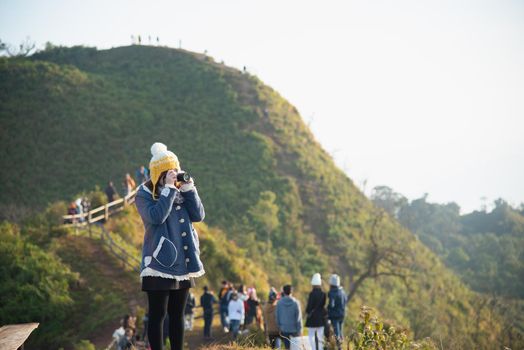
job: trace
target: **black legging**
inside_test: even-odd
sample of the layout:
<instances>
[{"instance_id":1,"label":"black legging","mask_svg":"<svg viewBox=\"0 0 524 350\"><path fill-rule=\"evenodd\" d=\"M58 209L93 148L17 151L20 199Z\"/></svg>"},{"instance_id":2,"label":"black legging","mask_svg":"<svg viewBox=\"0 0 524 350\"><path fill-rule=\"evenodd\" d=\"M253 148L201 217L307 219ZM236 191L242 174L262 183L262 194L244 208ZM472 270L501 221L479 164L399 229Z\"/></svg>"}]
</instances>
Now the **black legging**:
<instances>
[{"instance_id":1,"label":"black legging","mask_svg":"<svg viewBox=\"0 0 524 350\"><path fill-rule=\"evenodd\" d=\"M147 291L149 307L148 338L151 346L151 350L163 350L163 324L166 314L166 310L169 315L169 337L171 346L171 350L182 350L184 338L184 312L189 289L184 289L165 291Z\"/></svg>"}]
</instances>

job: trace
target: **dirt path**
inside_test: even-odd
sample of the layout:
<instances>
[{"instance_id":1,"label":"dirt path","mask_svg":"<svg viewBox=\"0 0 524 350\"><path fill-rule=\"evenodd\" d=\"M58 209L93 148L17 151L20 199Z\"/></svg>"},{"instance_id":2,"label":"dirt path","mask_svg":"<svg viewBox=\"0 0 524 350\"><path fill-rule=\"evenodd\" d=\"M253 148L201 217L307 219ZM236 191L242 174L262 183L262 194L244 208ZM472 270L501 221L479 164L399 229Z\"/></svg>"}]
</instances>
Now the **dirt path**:
<instances>
[{"instance_id":1,"label":"dirt path","mask_svg":"<svg viewBox=\"0 0 524 350\"><path fill-rule=\"evenodd\" d=\"M104 322L93 331L88 333L84 339L88 339L95 345L96 349L104 349L112 342L112 334L119 326L120 317L127 313L130 314L139 306L147 310L147 301L144 293L140 289L140 279L136 276L136 272L126 271L121 262L107 251L99 240L83 236L69 236L62 238L60 254L72 267L76 271L80 273L82 277L81 286L79 287L80 293L106 292L110 290L117 294L121 301L121 315L112 317ZM230 334L224 333L220 325L220 318L217 312L214 316L211 339L204 339L203 334L204 323L201 308L195 308L194 330L185 332L185 349L196 350L217 344L228 344L231 340ZM141 335L144 329L140 328L136 331ZM71 325L73 330L76 325Z\"/></svg>"},{"instance_id":2,"label":"dirt path","mask_svg":"<svg viewBox=\"0 0 524 350\"><path fill-rule=\"evenodd\" d=\"M128 271L123 267L121 262L104 249L101 241L83 236L73 236L61 237L61 247L58 255L69 264L75 271L80 273L81 279L80 284L75 291L77 298L81 304L78 311L78 319L84 319L85 309L95 306L88 303L93 301L93 294L97 293L106 296L110 293L118 298L118 303L113 301L107 307L107 311L114 315L118 314L119 316L107 319L93 331L83 333L87 330L80 330L76 324L71 324L71 331L79 332L99 349L104 349L111 342L113 331L119 327L119 318L126 314L130 314L138 306L146 308L146 299L140 289L139 280L135 272ZM100 318L104 317L102 308L98 314Z\"/></svg>"},{"instance_id":3,"label":"dirt path","mask_svg":"<svg viewBox=\"0 0 524 350\"><path fill-rule=\"evenodd\" d=\"M212 328L212 335L211 339L203 339L203 330L204 322L201 316L201 310L197 309L195 316L194 327L192 331L186 331L185 336L185 349L192 350L197 350L203 348L210 345L219 344L226 344L230 342L231 338L230 334L224 333L221 327L220 322L220 316L216 312L213 319Z\"/></svg>"}]
</instances>

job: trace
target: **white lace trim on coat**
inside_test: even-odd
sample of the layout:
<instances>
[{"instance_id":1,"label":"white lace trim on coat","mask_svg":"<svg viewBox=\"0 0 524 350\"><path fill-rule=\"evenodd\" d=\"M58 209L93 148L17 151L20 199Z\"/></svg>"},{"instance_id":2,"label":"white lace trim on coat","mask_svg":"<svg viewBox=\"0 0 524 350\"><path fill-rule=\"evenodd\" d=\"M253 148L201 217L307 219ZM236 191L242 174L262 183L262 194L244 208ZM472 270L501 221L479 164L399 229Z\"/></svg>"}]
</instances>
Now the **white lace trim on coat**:
<instances>
[{"instance_id":1,"label":"white lace trim on coat","mask_svg":"<svg viewBox=\"0 0 524 350\"><path fill-rule=\"evenodd\" d=\"M188 273L189 274L179 276L160 272L148 267L147 267L141 272L140 277L144 277L148 276L155 277L159 277L172 279L176 279L177 281L190 280L190 278L196 278L200 277L205 274L205 270L201 269L200 271Z\"/></svg>"}]
</instances>

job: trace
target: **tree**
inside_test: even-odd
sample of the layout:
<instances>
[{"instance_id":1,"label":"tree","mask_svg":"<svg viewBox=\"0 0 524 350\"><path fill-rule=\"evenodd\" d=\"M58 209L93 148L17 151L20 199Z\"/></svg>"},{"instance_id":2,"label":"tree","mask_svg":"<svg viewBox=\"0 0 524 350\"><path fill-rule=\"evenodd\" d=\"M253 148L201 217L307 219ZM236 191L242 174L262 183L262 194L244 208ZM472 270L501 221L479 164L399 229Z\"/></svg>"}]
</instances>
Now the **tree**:
<instances>
[{"instance_id":1,"label":"tree","mask_svg":"<svg viewBox=\"0 0 524 350\"><path fill-rule=\"evenodd\" d=\"M275 203L276 195L270 191L265 191L260 193L260 197L255 206L249 209L248 213L257 231L262 232L267 240L267 251L269 254L270 248L270 241L271 233L279 227L278 211L279 211L278 205Z\"/></svg>"},{"instance_id":2,"label":"tree","mask_svg":"<svg viewBox=\"0 0 524 350\"><path fill-rule=\"evenodd\" d=\"M385 232L382 225L385 214L384 210L378 209L371 220L370 229L370 235L368 243L364 249L364 266L351 286L348 295L348 301L352 299L358 289L364 281L370 278L374 279L385 276L400 278L409 289L408 280L410 276L410 271L413 264L412 255L409 249L408 242L394 242L390 239L396 235L389 232Z\"/></svg>"},{"instance_id":3,"label":"tree","mask_svg":"<svg viewBox=\"0 0 524 350\"><path fill-rule=\"evenodd\" d=\"M371 196L372 201L379 207L385 210L390 216L397 218L399 212L401 208L405 206L408 202L407 198L402 195L398 193L393 191L394 190L387 186L377 186L373 188Z\"/></svg>"},{"instance_id":4,"label":"tree","mask_svg":"<svg viewBox=\"0 0 524 350\"><path fill-rule=\"evenodd\" d=\"M0 38L0 52L5 52L8 56L13 57L24 57L28 56L33 53L36 47L36 44L33 40L32 42L28 36L25 40L18 45L18 48L13 47L13 46L4 42Z\"/></svg>"}]
</instances>

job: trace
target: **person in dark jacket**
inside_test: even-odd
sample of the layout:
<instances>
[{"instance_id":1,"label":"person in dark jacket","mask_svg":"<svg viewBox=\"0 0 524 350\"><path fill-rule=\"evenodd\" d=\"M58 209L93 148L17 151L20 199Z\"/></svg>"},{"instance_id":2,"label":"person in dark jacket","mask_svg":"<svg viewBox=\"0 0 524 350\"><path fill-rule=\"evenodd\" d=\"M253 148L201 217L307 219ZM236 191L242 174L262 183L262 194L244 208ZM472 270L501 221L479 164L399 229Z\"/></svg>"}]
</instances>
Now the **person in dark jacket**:
<instances>
[{"instance_id":1,"label":"person in dark jacket","mask_svg":"<svg viewBox=\"0 0 524 350\"><path fill-rule=\"evenodd\" d=\"M204 321L204 338L211 338L211 332L213 316L213 305L217 302L215 297L212 291L209 291L207 286L203 287L204 292L200 299L200 304L203 309Z\"/></svg>"},{"instance_id":2,"label":"person in dark jacket","mask_svg":"<svg viewBox=\"0 0 524 350\"><path fill-rule=\"evenodd\" d=\"M224 280L222 283L222 287L219 293L219 304L221 324L225 333L229 332L228 312L229 296L230 298L231 286L228 281Z\"/></svg>"},{"instance_id":3,"label":"person in dark jacket","mask_svg":"<svg viewBox=\"0 0 524 350\"><path fill-rule=\"evenodd\" d=\"M259 308L260 302L257 297L256 290L254 287L248 289L248 298L245 304L247 304L247 308L245 320L245 327L249 326L256 318L257 316L257 312Z\"/></svg>"},{"instance_id":4,"label":"person in dark jacket","mask_svg":"<svg viewBox=\"0 0 524 350\"><path fill-rule=\"evenodd\" d=\"M306 326L308 329L308 335L312 350L322 350L324 341L324 327L327 314L325 307L326 301L326 294L321 289L321 277L319 273L315 273L312 278L311 282L312 286L312 290L309 295L306 310Z\"/></svg>"},{"instance_id":5,"label":"person in dark jacket","mask_svg":"<svg viewBox=\"0 0 524 350\"><path fill-rule=\"evenodd\" d=\"M347 298L346 294L343 289L340 285L340 277L334 273L330 278L330 289L328 293L329 300L328 305L328 317L333 327L338 347L340 350L343 339L343 324L345 313L345 307L347 303Z\"/></svg>"},{"instance_id":6,"label":"person in dark jacket","mask_svg":"<svg viewBox=\"0 0 524 350\"><path fill-rule=\"evenodd\" d=\"M280 330L283 342L286 349L290 349L290 338L302 335L302 315L299 302L292 296L292 285L287 285L283 287L283 297L277 302L276 315L277 325Z\"/></svg>"},{"instance_id":7,"label":"person in dark jacket","mask_svg":"<svg viewBox=\"0 0 524 350\"><path fill-rule=\"evenodd\" d=\"M110 203L115 200L115 196L117 195L117 192L114 186L112 181L109 181L109 182L106 188L105 189L105 193L107 197L108 203Z\"/></svg>"}]
</instances>

